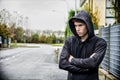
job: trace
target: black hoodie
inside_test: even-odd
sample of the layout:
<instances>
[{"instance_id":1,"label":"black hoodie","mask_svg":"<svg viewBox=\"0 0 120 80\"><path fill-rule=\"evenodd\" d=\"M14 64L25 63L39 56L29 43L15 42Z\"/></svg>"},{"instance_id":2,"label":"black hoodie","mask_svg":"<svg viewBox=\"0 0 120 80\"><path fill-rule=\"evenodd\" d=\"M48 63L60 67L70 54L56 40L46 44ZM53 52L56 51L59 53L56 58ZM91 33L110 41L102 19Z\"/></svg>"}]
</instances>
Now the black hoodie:
<instances>
[{"instance_id":1,"label":"black hoodie","mask_svg":"<svg viewBox=\"0 0 120 80\"><path fill-rule=\"evenodd\" d=\"M103 57L104 57L107 45L105 41L104 39L103 41L103 39L96 36L95 37L93 25L90 14L89 13L85 11L81 11L81 12L76 15L76 16L69 20L69 22L70 28L74 35L75 36L72 36L66 39L65 43L64 45L60 56L59 67L60 68L68 71L68 80L99 80L98 73L98 69L99 65L103 59ZM73 21L74 19L78 19L81 20L86 23L88 31L88 37L86 41L82 42L81 42L80 38L76 32L75 27ZM70 63L68 60L70 55L72 55L74 57L71 61ZM95 54L91 59L90 57L94 52Z\"/></svg>"}]
</instances>

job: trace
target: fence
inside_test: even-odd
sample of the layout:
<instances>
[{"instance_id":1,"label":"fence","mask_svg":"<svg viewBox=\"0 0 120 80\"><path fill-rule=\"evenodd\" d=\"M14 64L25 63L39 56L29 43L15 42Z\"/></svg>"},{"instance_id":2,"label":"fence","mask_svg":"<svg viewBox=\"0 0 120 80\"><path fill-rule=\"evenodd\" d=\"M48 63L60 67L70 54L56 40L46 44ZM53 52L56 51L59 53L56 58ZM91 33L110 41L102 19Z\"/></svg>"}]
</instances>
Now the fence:
<instances>
[{"instance_id":1,"label":"fence","mask_svg":"<svg viewBox=\"0 0 120 80\"><path fill-rule=\"evenodd\" d=\"M119 79L120 79L120 24L118 25L117 25L106 27L101 29L101 37L106 40L108 46L106 52L105 56L102 62L101 67L115 76Z\"/></svg>"},{"instance_id":2,"label":"fence","mask_svg":"<svg viewBox=\"0 0 120 80\"><path fill-rule=\"evenodd\" d=\"M11 39L12 38L5 38L1 36L0 37L0 48L5 48L9 47L10 49Z\"/></svg>"}]
</instances>

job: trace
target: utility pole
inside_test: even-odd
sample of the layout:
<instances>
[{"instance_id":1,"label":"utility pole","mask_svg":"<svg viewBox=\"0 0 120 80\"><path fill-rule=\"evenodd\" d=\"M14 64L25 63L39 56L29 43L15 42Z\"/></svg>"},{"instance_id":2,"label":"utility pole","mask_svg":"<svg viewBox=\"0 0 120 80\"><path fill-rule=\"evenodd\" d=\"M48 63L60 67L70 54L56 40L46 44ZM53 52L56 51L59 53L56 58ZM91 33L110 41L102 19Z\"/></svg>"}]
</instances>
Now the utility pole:
<instances>
[{"instance_id":1,"label":"utility pole","mask_svg":"<svg viewBox=\"0 0 120 80\"><path fill-rule=\"evenodd\" d=\"M77 0L75 0L75 16L77 13Z\"/></svg>"}]
</instances>

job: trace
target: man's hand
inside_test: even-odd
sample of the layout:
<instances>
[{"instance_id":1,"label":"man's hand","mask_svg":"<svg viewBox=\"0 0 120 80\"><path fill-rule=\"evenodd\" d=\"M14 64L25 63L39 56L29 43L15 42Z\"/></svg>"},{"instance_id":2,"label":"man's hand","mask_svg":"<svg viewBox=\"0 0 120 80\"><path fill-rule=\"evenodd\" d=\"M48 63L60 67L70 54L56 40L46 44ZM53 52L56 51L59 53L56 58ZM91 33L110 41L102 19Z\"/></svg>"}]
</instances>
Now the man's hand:
<instances>
[{"instance_id":1,"label":"man's hand","mask_svg":"<svg viewBox=\"0 0 120 80\"><path fill-rule=\"evenodd\" d=\"M68 60L70 63L73 57L71 54Z\"/></svg>"},{"instance_id":2,"label":"man's hand","mask_svg":"<svg viewBox=\"0 0 120 80\"><path fill-rule=\"evenodd\" d=\"M91 58L97 53L93 53L90 57Z\"/></svg>"}]
</instances>

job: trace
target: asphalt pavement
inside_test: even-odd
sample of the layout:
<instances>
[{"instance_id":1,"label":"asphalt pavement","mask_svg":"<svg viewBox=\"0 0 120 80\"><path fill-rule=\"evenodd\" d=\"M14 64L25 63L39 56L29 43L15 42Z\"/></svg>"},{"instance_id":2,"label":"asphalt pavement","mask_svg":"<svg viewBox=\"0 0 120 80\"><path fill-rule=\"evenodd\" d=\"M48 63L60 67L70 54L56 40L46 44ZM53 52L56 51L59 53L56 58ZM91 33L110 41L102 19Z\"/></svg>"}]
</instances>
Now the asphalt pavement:
<instances>
[{"instance_id":1,"label":"asphalt pavement","mask_svg":"<svg viewBox=\"0 0 120 80\"><path fill-rule=\"evenodd\" d=\"M4 50L0 51L0 74L1 74L0 76L4 78L6 80L67 80L67 72L58 68L57 60L56 57L55 52L55 48L51 47L53 46L47 45L39 45L39 47L35 48L19 48Z\"/></svg>"}]
</instances>

